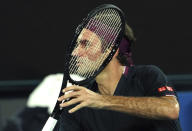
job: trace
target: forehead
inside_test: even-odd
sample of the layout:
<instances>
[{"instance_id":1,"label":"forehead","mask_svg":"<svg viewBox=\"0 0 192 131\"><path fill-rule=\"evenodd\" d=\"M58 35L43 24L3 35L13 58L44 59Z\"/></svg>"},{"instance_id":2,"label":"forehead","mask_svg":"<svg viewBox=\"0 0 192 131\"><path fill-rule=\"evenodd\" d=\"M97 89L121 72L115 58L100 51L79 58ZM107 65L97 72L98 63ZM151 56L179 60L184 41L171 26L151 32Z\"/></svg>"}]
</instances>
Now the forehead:
<instances>
[{"instance_id":1,"label":"forehead","mask_svg":"<svg viewBox=\"0 0 192 131\"><path fill-rule=\"evenodd\" d=\"M86 40L90 41L99 42L100 40L100 39L97 34L93 32L88 29L84 28L81 32L78 38L78 40Z\"/></svg>"}]
</instances>

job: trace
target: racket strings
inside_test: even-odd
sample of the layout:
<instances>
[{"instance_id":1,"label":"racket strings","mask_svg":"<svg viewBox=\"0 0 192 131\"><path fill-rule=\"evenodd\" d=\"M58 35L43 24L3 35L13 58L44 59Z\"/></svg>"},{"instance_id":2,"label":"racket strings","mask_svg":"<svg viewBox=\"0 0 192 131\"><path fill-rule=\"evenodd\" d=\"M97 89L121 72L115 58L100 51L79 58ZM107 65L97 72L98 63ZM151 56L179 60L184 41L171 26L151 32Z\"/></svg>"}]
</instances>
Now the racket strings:
<instances>
[{"instance_id":1,"label":"racket strings","mask_svg":"<svg viewBox=\"0 0 192 131\"><path fill-rule=\"evenodd\" d=\"M70 65L69 70L70 68L70 73L75 73L76 69L77 71L78 66L74 66L74 63L77 62L76 59L77 58L73 56L72 60L70 61ZM85 27L87 29L89 29L93 24L94 18L92 18ZM101 18L102 14L101 16L102 12L99 12L98 15L97 13L95 17L100 18ZM74 49L76 49L79 45L80 44L78 41ZM90 39L91 43L92 42L94 38L93 35L92 35ZM90 63L86 62L89 60L85 59L85 63L88 63L87 67L88 66L92 63ZM100 24L99 23L97 22L95 26L96 26L102 27L98 25ZM98 30L98 29L99 28L95 29Z\"/></svg>"},{"instance_id":2,"label":"racket strings","mask_svg":"<svg viewBox=\"0 0 192 131\"><path fill-rule=\"evenodd\" d=\"M97 22L95 23L96 20L94 19L97 18L101 20L105 19L103 18L105 17L102 17L102 14L107 12L98 12L100 13L96 14L96 16L90 20L86 26L85 27L86 29L90 29L93 25L93 23L95 27L96 26L97 27L95 31L96 33L98 29L99 30L101 27L102 29L101 22ZM91 35L90 39L88 39L92 42L93 42L94 36L95 35ZM88 66L92 63L88 62L88 59L87 59L85 59L85 63L87 63L87 67ZM72 71L76 70L78 68L76 65L76 68L73 68ZM87 71L88 73L90 69L90 68L88 68ZM79 42L76 46L76 47L79 46ZM82 72L85 72L85 70L82 70ZM101 19L102 18L104 19Z\"/></svg>"},{"instance_id":3,"label":"racket strings","mask_svg":"<svg viewBox=\"0 0 192 131\"><path fill-rule=\"evenodd\" d=\"M104 36L105 38L106 32L104 31L109 31L107 30L105 30L101 32L97 32L97 30L94 32L100 35L98 36ZM111 21L111 25L108 26L115 25L117 27L114 23L115 21L114 19L112 24L112 22ZM96 67L98 67L98 65L100 65L103 60L101 60L100 63L97 63ZM91 72L91 74L90 73L87 75L92 75L94 72ZM87 69L85 70L89 72L89 69L85 68ZM105 21L102 22L107 23L108 21L107 22ZM93 38L92 36L91 40L91 42ZM114 13L114 12L115 11L111 12ZM112 13L110 12L109 12L110 14ZM110 31L112 31L112 30L108 30ZM103 26L98 26L101 27ZM104 47L107 48L109 47ZM110 46L109 44L108 46ZM105 58L104 56L103 58ZM88 27L87 26L87 28L88 28ZM118 26L118 28L119 28L119 27ZM100 34L101 33L103 34ZM115 39L114 38L114 40L115 40ZM110 43L111 43L111 42L110 41ZM87 59L86 60L87 62ZM85 63L86 63L86 62L85 61ZM89 64L90 64L90 63L89 62ZM89 68L89 65L88 66ZM84 72L84 71L83 70L83 72Z\"/></svg>"},{"instance_id":4,"label":"racket strings","mask_svg":"<svg viewBox=\"0 0 192 131\"><path fill-rule=\"evenodd\" d=\"M107 30L109 29L104 30L101 32L95 32L99 34L99 36L104 36L105 39L107 34L115 35L115 38L111 39L113 38L108 37L106 37L108 38L104 40L109 42L107 43L109 44L105 44L107 45L103 47L103 50L109 49L111 46L111 49L113 45L112 45L115 41L117 36L117 32L120 27L118 26L120 19L117 20L113 19L114 20L104 19L106 20L102 22L105 23L110 23L109 26L110 27L114 26L118 29L111 29ZM100 66L109 54L110 53L106 53L101 59L99 63L95 63L97 64L94 66L99 67L100 67ZM110 11L113 11L108 13L112 14L110 13L114 14L117 13L113 10ZM93 75L94 72L92 72L88 75ZM98 67L97 69L99 69Z\"/></svg>"},{"instance_id":5,"label":"racket strings","mask_svg":"<svg viewBox=\"0 0 192 131\"><path fill-rule=\"evenodd\" d=\"M77 59L77 57L73 56L70 62L70 67L69 65L70 73L70 74L75 73L75 72L77 69L79 67L74 64L78 61L76 61ZM88 28L92 25L90 23L92 22L90 20L86 27L87 28ZM76 48L78 47L80 43L78 40L77 43L74 49L78 49ZM85 63L88 63L86 59ZM98 14L97 14L98 16L101 12ZM91 39L90 41L92 41ZM93 40L93 37L92 38ZM90 63L89 62L89 64L90 64Z\"/></svg>"},{"instance_id":6,"label":"racket strings","mask_svg":"<svg viewBox=\"0 0 192 131\"><path fill-rule=\"evenodd\" d=\"M107 19L100 14L106 14L111 13L111 10L105 10L105 11L94 17L93 21L92 19L93 22L88 26L84 28L89 29L91 28L93 24L91 24L95 22L94 21L98 21L100 22L96 22L95 26L97 27L95 31L93 32L99 36L104 36L104 38L107 30L108 29L104 30L101 28L103 28L102 24L107 20L109 19ZM94 73L92 70L91 72L92 68L85 68L87 69L83 68L85 69L81 72L88 72L85 77L88 77L93 75ZM94 64L96 64L94 68L97 72L97 70L102 61L102 59L99 59L99 62L95 63ZM94 37L95 39L94 35L91 35L90 41L93 43L94 41ZM90 67L91 63L92 65L93 63L88 62L88 60L87 58L85 63L88 63L87 67ZM95 51L100 50L102 50L98 48L101 48L100 45L98 45L95 50ZM100 31L101 30L103 31Z\"/></svg>"},{"instance_id":7,"label":"racket strings","mask_svg":"<svg viewBox=\"0 0 192 131\"><path fill-rule=\"evenodd\" d=\"M73 56L70 62L70 67L69 65L70 73L71 73L75 71L78 67L79 66L74 66L75 61L76 63L76 58L77 57ZM92 24L92 23L91 19L86 26L87 27L84 27L89 29ZM80 44L77 40L77 43L74 49L76 49L79 45ZM100 15L101 16L100 14L102 13L100 12L97 14L95 15L98 16ZM91 42L93 38L94 37L92 37ZM86 63L86 62L85 61L85 63Z\"/></svg>"},{"instance_id":8,"label":"racket strings","mask_svg":"<svg viewBox=\"0 0 192 131\"><path fill-rule=\"evenodd\" d=\"M102 50L105 52L108 50L110 51L114 45L116 39L118 35L121 30L121 20L119 15L115 10L111 9L107 9L105 10L100 12L91 19L90 20L84 28L90 30L95 33L89 36L89 41L92 43L94 43L95 38L95 34L100 38L102 45ZM69 63L70 64L69 69L69 73L72 74L76 74L81 76L85 78L85 79L90 77L91 76L97 71L109 54L109 53L103 53L104 55L100 58L98 58L98 60L91 62L90 61L87 57L87 59L83 59L83 63L79 63L77 59L81 59L77 56L72 56L72 57ZM98 45L94 48L93 53L101 49L101 45L97 44ZM74 50L78 49L80 43L78 41L74 49ZM84 68L80 68L80 66L84 66ZM94 30L91 28L96 27ZM80 32L83 33L83 32L84 31Z\"/></svg>"},{"instance_id":9,"label":"racket strings","mask_svg":"<svg viewBox=\"0 0 192 131\"><path fill-rule=\"evenodd\" d=\"M102 33L104 33L102 34L99 34L99 31L98 33L96 29L95 33L96 32L97 33L100 35L104 35L103 34L106 35L105 34L104 30ZM92 75L93 73L92 71L92 74L88 74L88 75ZM100 64L99 65L101 64L101 62L96 65ZM93 38L94 37L90 38L93 39ZM111 29L110 31L112 31ZM109 44L108 46L110 46ZM98 67L97 65L96 67ZM106 23L106 22L105 21L105 23ZM112 24L113 26L113 23ZM105 31L106 31L106 30L105 29ZM115 39L114 38L114 40L115 40ZM102 60L101 59L101 61L102 61ZM85 61L85 63L86 63L86 62ZM89 64L90 64L90 63L89 62ZM87 69L86 68L86 70L87 70Z\"/></svg>"}]
</instances>

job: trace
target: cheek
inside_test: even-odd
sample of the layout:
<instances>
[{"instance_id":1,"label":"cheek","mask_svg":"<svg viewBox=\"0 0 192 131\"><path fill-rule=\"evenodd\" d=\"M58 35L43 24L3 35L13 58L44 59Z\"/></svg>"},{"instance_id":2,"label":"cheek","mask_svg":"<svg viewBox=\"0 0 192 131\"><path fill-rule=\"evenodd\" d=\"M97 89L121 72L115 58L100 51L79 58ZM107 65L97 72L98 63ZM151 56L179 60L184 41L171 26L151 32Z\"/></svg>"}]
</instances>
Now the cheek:
<instances>
[{"instance_id":1,"label":"cheek","mask_svg":"<svg viewBox=\"0 0 192 131\"><path fill-rule=\"evenodd\" d=\"M72 53L73 56L84 56L86 52L83 48L79 47L78 47L75 49L74 50Z\"/></svg>"},{"instance_id":2,"label":"cheek","mask_svg":"<svg viewBox=\"0 0 192 131\"><path fill-rule=\"evenodd\" d=\"M87 56L89 60L93 61L97 61L99 58L101 54L100 48L99 50L98 48L95 52L94 48L89 48L91 49L87 50Z\"/></svg>"}]
</instances>

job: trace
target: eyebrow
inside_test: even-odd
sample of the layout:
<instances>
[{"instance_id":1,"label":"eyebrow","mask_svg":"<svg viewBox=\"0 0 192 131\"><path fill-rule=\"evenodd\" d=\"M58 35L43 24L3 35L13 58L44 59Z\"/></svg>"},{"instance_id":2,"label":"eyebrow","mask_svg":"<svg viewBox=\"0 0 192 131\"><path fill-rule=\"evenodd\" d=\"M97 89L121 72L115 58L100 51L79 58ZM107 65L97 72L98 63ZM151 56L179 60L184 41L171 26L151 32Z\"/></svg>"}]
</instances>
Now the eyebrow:
<instances>
[{"instance_id":1,"label":"eyebrow","mask_svg":"<svg viewBox=\"0 0 192 131\"><path fill-rule=\"evenodd\" d=\"M76 41L81 44L87 44L91 43L91 41L86 39L84 39Z\"/></svg>"}]
</instances>

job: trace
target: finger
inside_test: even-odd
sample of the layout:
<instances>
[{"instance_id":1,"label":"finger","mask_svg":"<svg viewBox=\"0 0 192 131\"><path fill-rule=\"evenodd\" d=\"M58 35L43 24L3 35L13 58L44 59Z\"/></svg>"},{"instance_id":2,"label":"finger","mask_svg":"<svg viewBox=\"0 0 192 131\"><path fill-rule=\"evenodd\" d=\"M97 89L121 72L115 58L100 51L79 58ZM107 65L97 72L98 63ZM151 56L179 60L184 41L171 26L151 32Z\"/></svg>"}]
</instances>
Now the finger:
<instances>
[{"instance_id":1,"label":"finger","mask_svg":"<svg viewBox=\"0 0 192 131\"><path fill-rule=\"evenodd\" d=\"M74 104L82 102L81 101L81 100L77 98L75 98L71 99L71 100L60 104L60 107L66 107Z\"/></svg>"},{"instance_id":2,"label":"finger","mask_svg":"<svg viewBox=\"0 0 192 131\"><path fill-rule=\"evenodd\" d=\"M73 113L82 108L86 106L84 103L82 103L69 110L69 113Z\"/></svg>"},{"instance_id":3,"label":"finger","mask_svg":"<svg viewBox=\"0 0 192 131\"><path fill-rule=\"evenodd\" d=\"M74 92L70 92L59 97L58 100L58 101L62 101L68 99L68 98L77 97L79 94L79 92L73 91Z\"/></svg>"},{"instance_id":4,"label":"finger","mask_svg":"<svg viewBox=\"0 0 192 131\"><path fill-rule=\"evenodd\" d=\"M67 87L61 91L64 93L65 93L65 92L73 90L74 91L83 89L83 87L75 85Z\"/></svg>"}]
</instances>

